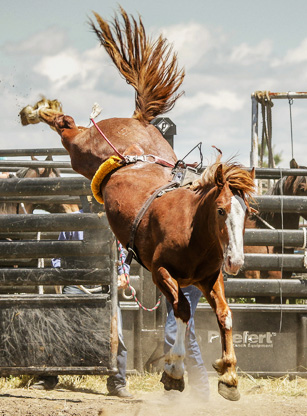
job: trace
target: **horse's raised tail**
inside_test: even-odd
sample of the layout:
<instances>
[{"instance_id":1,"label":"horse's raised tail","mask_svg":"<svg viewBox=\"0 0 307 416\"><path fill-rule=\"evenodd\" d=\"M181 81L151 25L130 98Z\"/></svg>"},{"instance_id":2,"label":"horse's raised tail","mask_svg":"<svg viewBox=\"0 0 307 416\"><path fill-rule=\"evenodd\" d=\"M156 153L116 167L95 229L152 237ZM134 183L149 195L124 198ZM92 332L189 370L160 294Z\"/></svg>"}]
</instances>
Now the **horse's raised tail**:
<instances>
[{"instance_id":1,"label":"horse's raised tail","mask_svg":"<svg viewBox=\"0 0 307 416\"><path fill-rule=\"evenodd\" d=\"M177 60L177 56L172 50L172 46L168 44L167 40L161 36L155 41L153 41L147 38L142 21L139 16L139 23L132 17L130 19L124 9L120 8L123 23L121 24L116 15L111 26L96 13L94 14L100 27L96 27L93 21L89 22L97 35L101 43L122 75L123 75L127 82L133 86L136 92L136 107L133 117L144 123L148 123L158 115L166 113L172 109L176 101L183 93L175 94L183 81L185 73L183 69L178 69Z\"/></svg>"}]
</instances>

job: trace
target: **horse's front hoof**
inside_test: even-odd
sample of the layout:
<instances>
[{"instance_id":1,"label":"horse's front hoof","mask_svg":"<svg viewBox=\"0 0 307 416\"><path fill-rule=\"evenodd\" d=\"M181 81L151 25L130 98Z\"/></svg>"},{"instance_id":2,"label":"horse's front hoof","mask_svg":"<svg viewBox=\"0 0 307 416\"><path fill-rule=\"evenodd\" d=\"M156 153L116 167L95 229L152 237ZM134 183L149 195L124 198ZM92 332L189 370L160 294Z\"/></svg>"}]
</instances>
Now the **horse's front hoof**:
<instances>
[{"instance_id":1,"label":"horse's front hoof","mask_svg":"<svg viewBox=\"0 0 307 416\"><path fill-rule=\"evenodd\" d=\"M168 391L173 390L177 390L181 392L183 391L185 386L184 380L183 376L181 379L175 379L171 378L165 371L163 373L160 381L164 384L164 389Z\"/></svg>"},{"instance_id":2,"label":"horse's front hoof","mask_svg":"<svg viewBox=\"0 0 307 416\"><path fill-rule=\"evenodd\" d=\"M240 398L240 394L238 390L237 386L231 386L221 381L219 381L218 386L218 393L223 397L228 400L234 401L238 401Z\"/></svg>"}]
</instances>

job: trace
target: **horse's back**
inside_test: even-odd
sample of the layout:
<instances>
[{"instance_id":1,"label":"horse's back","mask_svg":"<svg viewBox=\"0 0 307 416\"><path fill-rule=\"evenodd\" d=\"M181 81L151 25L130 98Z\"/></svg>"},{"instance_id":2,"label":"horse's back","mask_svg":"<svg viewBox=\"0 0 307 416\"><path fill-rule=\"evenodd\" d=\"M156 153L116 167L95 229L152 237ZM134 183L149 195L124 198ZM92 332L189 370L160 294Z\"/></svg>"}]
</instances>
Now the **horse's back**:
<instances>
[{"instance_id":1,"label":"horse's back","mask_svg":"<svg viewBox=\"0 0 307 416\"><path fill-rule=\"evenodd\" d=\"M151 154L167 160L169 163L175 163L177 159L173 149L161 134L157 128L150 124L145 124L133 118L110 118L98 122L97 125L104 135L121 155L146 155ZM99 166L116 153L112 146L108 143L94 125L90 128L82 131L74 138L72 145L69 149L73 169L91 180ZM88 155L86 159L79 156L86 153Z\"/></svg>"}]
</instances>

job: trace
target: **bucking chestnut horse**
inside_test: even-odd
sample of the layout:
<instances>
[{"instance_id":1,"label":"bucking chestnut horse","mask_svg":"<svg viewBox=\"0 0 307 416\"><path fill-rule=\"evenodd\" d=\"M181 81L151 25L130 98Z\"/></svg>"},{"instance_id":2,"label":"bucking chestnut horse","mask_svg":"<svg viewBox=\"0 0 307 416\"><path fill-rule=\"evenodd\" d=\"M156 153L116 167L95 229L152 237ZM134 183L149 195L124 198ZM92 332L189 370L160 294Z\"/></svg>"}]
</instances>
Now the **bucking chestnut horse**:
<instances>
[{"instance_id":1,"label":"bucking chestnut horse","mask_svg":"<svg viewBox=\"0 0 307 416\"><path fill-rule=\"evenodd\" d=\"M193 284L201 290L216 313L222 340L222 357L213 364L219 375L219 394L230 400L238 400L240 396L237 387L236 360L232 338L232 314L225 300L222 265L229 274L236 274L243 264L243 237L245 221L249 208L246 198L253 193L254 187L253 175L234 163L220 163L220 155L214 164L206 169L200 178L190 186L176 187L169 192L162 192L156 198L157 189L166 187L173 181L172 168L178 159L171 147L150 121L171 109L179 95L175 95L184 78L184 71L178 69L176 55L161 35L155 42L148 39L140 17L138 22L121 8L122 24L117 16L110 25L95 13L98 25L91 21L91 26L121 74L136 90L135 109L132 118L114 118L103 120L89 128L77 127L73 119L55 108L44 107L44 101L34 107L27 106L20 114L23 125L44 120L60 134L63 145L70 154L73 169L91 180L93 192L97 200L105 203L106 214L113 232L123 245L132 249L142 263L152 274L153 281L173 306L177 324L177 335L175 343L166 358L162 381L166 390L175 389L182 391L184 387L184 338L190 315L190 306L180 288ZM110 140L111 146L101 135Z\"/></svg>"}]
</instances>

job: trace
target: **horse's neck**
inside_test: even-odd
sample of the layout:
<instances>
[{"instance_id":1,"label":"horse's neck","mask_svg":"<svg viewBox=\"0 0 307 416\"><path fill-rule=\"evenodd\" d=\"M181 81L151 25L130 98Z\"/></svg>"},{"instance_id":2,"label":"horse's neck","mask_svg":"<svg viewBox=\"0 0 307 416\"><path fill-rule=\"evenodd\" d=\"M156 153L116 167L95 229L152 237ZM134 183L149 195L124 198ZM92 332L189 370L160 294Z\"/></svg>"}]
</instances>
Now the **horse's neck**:
<instances>
[{"instance_id":1,"label":"horse's neck","mask_svg":"<svg viewBox=\"0 0 307 416\"><path fill-rule=\"evenodd\" d=\"M69 213L78 212L80 208L77 204L42 204L38 204L33 206L33 212L35 208L36 209L40 209L46 211L50 213Z\"/></svg>"},{"instance_id":2,"label":"horse's neck","mask_svg":"<svg viewBox=\"0 0 307 416\"><path fill-rule=\"evenodd\" d=\"M16 204L8 203L1 203L0 206L0 215L11 214L16 214Z\"/></svg>"},{"instance_id":3,"label":"horse's neck","mask_svg":"<svg viewBox=\"0 0 307 416\"><path fill-rule=\"evenodd\" d=\"M0 204L0 215L17 214L26 214L33 213L33 206L30 204L24 204L24 210L21 204L22 203L4 203Z\"/></svg>"},{"instance_id":4,"label":"horse's neck","mask_svg":"<svg viewBox=\"0 0 307 416\"><path fill-rule=\"evenodd\" d=\"M211 237L216 237L216 230L215 201L216 193L213 188L207 192L200 196L196 208L194 223L194 229L198 230L202 234L202 238L207 238ZM213 241L218 241L214 238Z\"/></svg>"},{"instance_id":5,"label":"horse's neck","mask_svg":"<svg viewBox=\"0 0 307 416\"><path fill-rule=\"evenodd\" d=\"M295 213L284 213L283 215L279 214L278 217L278 222L279 228L290 229L298 229L299 227L299 223L300 215Z\"/></svg>"},{"instance_id":6,"label":"horse's neck","mask_svg":"<svg viewBox=\"0 0 307 416\"><path fill-rule=\"evenodd\" d=\"M274 213L272 214L268 213L265 215L261 215L261 217L273 227L276 229L298 229L299 227L299 221L300 215L295 213L283 213L283 215L280 214L282 213ZM258 220L257 223L258 228L266 228L266 227L263 223Z\"/></svg>"}]
</instances>

